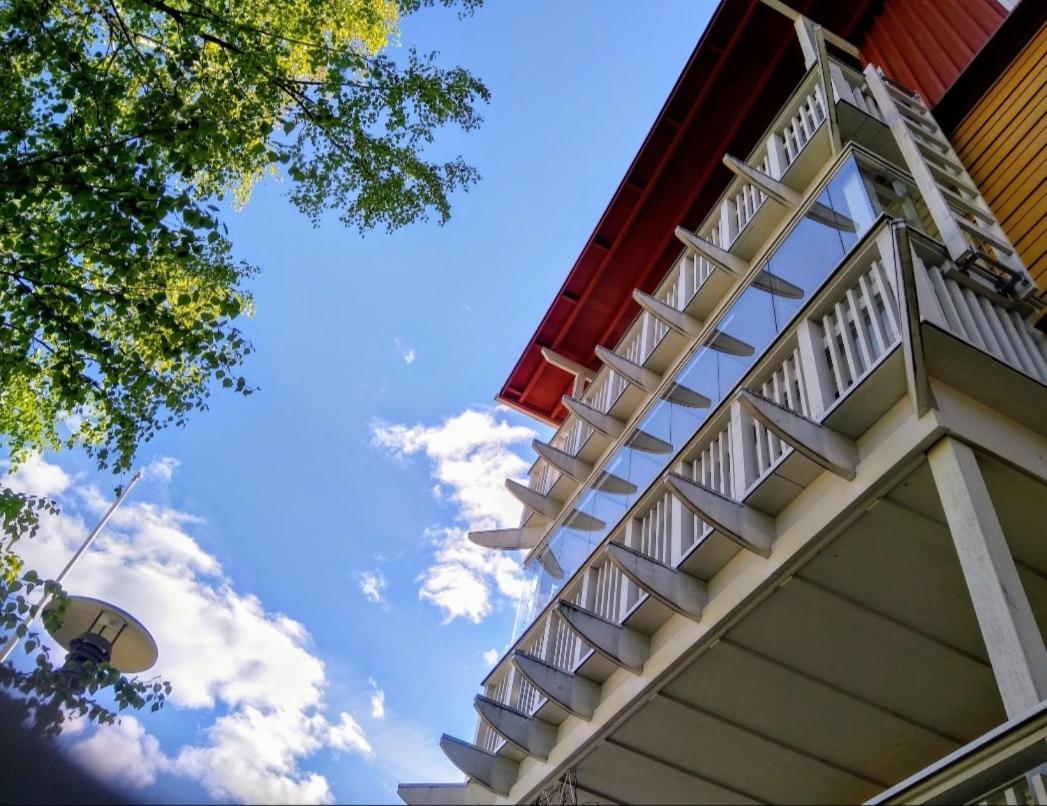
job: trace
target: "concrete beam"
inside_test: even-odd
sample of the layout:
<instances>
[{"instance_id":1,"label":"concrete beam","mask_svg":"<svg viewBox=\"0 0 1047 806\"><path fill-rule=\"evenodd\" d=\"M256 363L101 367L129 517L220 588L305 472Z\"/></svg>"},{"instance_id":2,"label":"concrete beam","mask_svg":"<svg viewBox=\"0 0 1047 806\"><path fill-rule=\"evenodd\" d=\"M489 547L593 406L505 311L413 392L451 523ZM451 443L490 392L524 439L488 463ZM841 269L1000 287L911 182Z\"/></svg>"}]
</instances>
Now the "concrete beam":
<instances>
[{"instance_id":1,"label":"concrete beam","mask_svg":"<svg viewBox=\"0 0 1047 806\"><path fill-rule=\"evenodd\" d=\"M702 322L636 289L632 292L634 300L647 312L664 323L668 327L686 337L694 339L700 336L704 327ZM742 341L717 330L712 330L708 338L708 344L711 348L734 355L747 356L753 354L755 348Z\"/></svg>"},{"instance_id":2,"label":"concrete beam","mask_svg":"<svg viewBox=\"0 0 1047 806\"><path fill-rule=\"evenodd\" d=\"M535 439L531 442L534 450L553 467L565 475L579 482L585 481L593 471L593 465L539 440ZM608 472L602 472L594 483L595 487L607 492L617 494L631 494L636 492L636 487L628 481Z\"/></svg>"},{"instance_id":3,"label":"concrete beam","mask_svg":"<svg viewBox=\"0 0 1047 806\"><path fill-rule=\"evenodd\" d=\"M707 397L693 390L678 383L674 383L664 395L664 399L676 404L691 408L708 408L711 404L711 400Z\"/></svg>"},{"instance_id":4,"label":"concrete beam","mask_svg":"<svg viewBox=\"0 0 1047 806\"><path fill-rule=\"evenodd\" d=\"M848 480L854 479L859 458L858 450L854 441L831 429L798 414L746 389L740 389L737 398L741 406L755 419L780 439L814 462Z\"/></svg>"},{"instance_id":5,"label":"concrete beam","mask_svg":"<svg viewBox=\"0 0 1047 806\"><path fill-rule=\"evenodd\" d=\"M645 311L673 330L688 338L694 339L700 335L704 327L704 323L637 289L633 290L633 298Z\"/></svg>"},{"instance_id":6,"label":"concrete beam","mask_svg":"<svg viewBox=\"0 0 1047 806\"><path fill-rule=\"evenodd\" d=\"M557 730L555 726L479 694L474 701L474 706L480 716L490 727L507 741L529 755L545 761L556 742Z\"/></svg>"},{"instance_id":7,"label":"concrete beam","mask_svg":"<svg viewBox=\"0 0 1047 806\"><path fill-rule=\"evenodd\" d=\"M506 489L525 506L539 514L551 520L558 516L562 508L562 503L553 499L511 479L506 479L505 484Z\"/></svg>"},{"instance_id":8,"label":"concrete beam","mask_svg":"<svg viewBox=\"0 0 1047 806\"><path fill-rule=\"evenodd\" d=\"M791 209L797 209L803 201L802 195L796 191L745 162L726 153L723 157L723 164L737 176L752 183L766 195L773 200Z\"/></svg>"},{"instance_id":9,"label":"concrete beam","mask_svg":"<svg viewBox=\"0 0 1047 806\"><path fill-rule=\"evenodd\" d=\"M586 381L592 381L595 376L594 372L588 368L561 355L548 347L541 347L541 353L544 359L549 363L573 375Z\"/></svg>"},{"instance_id":10,"label":"concrete beam","mask_svg":"<svg viewBox=\"0 0 1047 806\"><path fill-rule=\"evenodd\" d=\"M593 532L602 530L607 524L602 520L580 510L574 508L564 520L564 525L569 528L587 532Z\"/></svg>"},{"instance_id":11,"label":"concrete beam","mask_svg":"<svg viewBox=\"0 0 1047 806\"><path fill-rule=\"evenodd\" d=\"M551 548L547 544L537 556L537 561L549 575L555 579L562 579L564 576L564 572Z\"/></svg>"},{"instance_id":12,"label":"concrete beam","mask_svg":"<svg viewBox=\"0 0 1047 806\"><path fill-rule=\"evenodd\" d=\"M970 447L951 437L944 437L927 452L927 459L939 493L952 538L970 594L976 616L1008 718L1015 718L1047 699L1047 651L975 455Z\"/></svg>"},{"instance_id":13,"label":"concrete beam","mask_svg":"<svg viewBox=\"0 0 1047 806\"><path fill-rule=\"evenodd\" d=\"M709 335L707 344L712 349L725 353L738 356L751 356L755 351L754 347L742 341L719 330L714 329Z\"/></svg>"},{"instance_id":14,"label":"concrete beam","mask_svg":"<svg viewBox=\"0 0 1047 806\"><path fill-rule=\"evenodd\" d=\"M648 393L655 393L662 380L662 376L621 356L615 352L602 346L596 346L595 352L598 358L629 383Z\"/></svg>"},{"instance_id":15,"label":"concrete beam","mask_svg":"<svg viewBox=\"0 0 1047 806\"><path fill-rule=\"evenodd\" d=\"M544 529L533 527L524 527L520 528L513 528L477 531L468 532L468 539L475 544L489 549L506 550L531 549L536 546L544 533Z\"/></svg>"},{"instance_id":16,"label":"concrete beam","mask_svg":"<svg viewBox=\"0 0 1047 806\"><path fill-rule=\"evenodd\" d=\"M589 645L599 654L617 665L637 674L642 674L643 664L650 655L650 638L632 629L606 620L596 614L565 601L559 601L556 611L568 628Z\"/></svg>"},{"instance_id":17,"label":"concrete beam","mask_svg":"<svg viewBox=\"0 0 1047 806\"><path fill-rule=\"evenodd\" d=\"M567 711L584 720L590 720L600 700L600 688L596 683L557 668L516 649L511 657L512 663L523 676L550 701Z\"/></svg>"},{"instance_id":18,"label":"concrete beam","mask_svg":"<svg viewBox=\"0 0 1047 806\"><path fill-rule=\"evenodd\" d=\"M695 233L679 225L675 230L676 238L687 246L700 254L716 267L739 279L745 278L750 268L750 264L746 261L706 240Z\"/></svg>"},{"instance_id":19,"label":"concrete beam","mask_svg":"<svg viewBox=\"0 0 1047 806\"><path fill-rule=\"evenodd\" d=\"M608 493L620 495L631 495L637 491L636 485L629 481L606 471L602 471L593 482L595 488Z\"/></svg>"},{"instance_id":20,"label":"concrete beam","mask_svg":"<svg viewBox=\"0 0 1047 806\"><path fill-rule=\"evenodd\" d=\"M626 444L633 448L647 453L660 454L670 453L673 449L672 445L664 440L640 429L636 429L626 440Z\"/></svg>"},{"instance_id":21,"label":"concrete beam","mask_svg":"<svg viewBox=\"0 0 1047 806\"><path fill-rule=\"evenodd\" d=\"M805 213L805 216L825 225L840 231L856 233L858 228L856 223L848 217L828 206L816 201Z\"/></svg>"},{"instance_id":22,"label":"concrete beam","mask_svg":"<svg viewBox=\"0 0 1047 806\"><path fill-rule=\"evenodd\" d=\"M403 802L409 806L444 806L448 804L465 804L469 806L478 806L482 804L493 803L493 796L474 782L467 782L463 784L427 784L423 783L409 784L400 784L396 792Z\"/></svg>"},{"instance_id":23,"label":"concrete beam","mask_svg":"<svg viewBox=\"0 0 1047 806\"><path fill-rule=\"evenodd\" d=\"M593 465L537 439L533 439L531 445L534 450L553 467L565 475L579 482L584 481L592 473Z\"/></svg>"},{"instance_id":24,"label":"concrete beam","mask_svg":"<svg viewBox=\"0 0 1047 806\"><path fill-rule=\"evenodd\" d=\"M470 778L499 795L507 795L518 776L518 766L517 762L487 752L472 744L445 734L440 739L440 747L451 762Z\"/></svg>"},{"instance_id":25,"label":"concrete beam","mask_svg":"<svg viewBox=\"0 0 1047 806\"><path fill-rule=\"evenodd\" d=\"M657 561L621 544L609 543L605 550L609 560L617 566L625 576L667 607L690 618L699 620L703 609L708 600L707 586L703 581L677 569Z\"/></svg>"},{"instance_id":26,"label":"concrete beam","mask_svg":"<svg viewBox=\"0 0 1047 806\"><path fill-rule=\"evenodd\" d=\"M760 269L752 280L752 286L773 295L789 299L803 299L805 290L774 274L764 269Z\"/></svg>"},{"instance_id":27,"label":"concrete beam","mask_svg":"<svg viewBox=\"0 0 1047 806\"><path fill-rule=\"evenodd\" d=\"M669 473L665 478L665 483L670 492L675 496L692 512L722 534L743 548L765 558L769 557L777 533L774 520L750 507L727 498L718 493L679 474Z\"/></svg>"},{"instance_id":28,"label":"concrete beam","mask_svg":"<svg viewBox=\"0 0 1047 806\"><path fill-rule=\"evenodd\" d=\"M600 412L586 404L579 401L568 395L563 395L562 400L565 407L579 419L601 434L610 439L617 439L624 433L625 423L618 419L607 414Z\"/></svg>"}]
</instances>

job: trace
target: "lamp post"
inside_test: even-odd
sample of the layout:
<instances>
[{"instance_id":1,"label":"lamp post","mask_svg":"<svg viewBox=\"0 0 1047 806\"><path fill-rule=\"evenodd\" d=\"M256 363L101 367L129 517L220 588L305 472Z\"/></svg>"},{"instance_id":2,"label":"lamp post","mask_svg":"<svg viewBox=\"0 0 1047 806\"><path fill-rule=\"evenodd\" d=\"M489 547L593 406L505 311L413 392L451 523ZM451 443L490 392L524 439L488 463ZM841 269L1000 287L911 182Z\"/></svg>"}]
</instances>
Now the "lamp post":
<instances>
[{"instance_id":1,"label":"lamp post","mask_svg":"<svg viewBox=\"0 0 1047 806\"><path fill-rule=\"evenodd\" d=\"M61 584L72 569L105 527L113 515L142 477L143 473L140 469L134 475L117 498L56 578L54 582ZM50 602L50 596L46 594L39 604L32 607L22 623L27 631L40 613ZM0 651L0 663L5 662L9 657L21 639L17 628Z\"/></svg>"}]
</instances>

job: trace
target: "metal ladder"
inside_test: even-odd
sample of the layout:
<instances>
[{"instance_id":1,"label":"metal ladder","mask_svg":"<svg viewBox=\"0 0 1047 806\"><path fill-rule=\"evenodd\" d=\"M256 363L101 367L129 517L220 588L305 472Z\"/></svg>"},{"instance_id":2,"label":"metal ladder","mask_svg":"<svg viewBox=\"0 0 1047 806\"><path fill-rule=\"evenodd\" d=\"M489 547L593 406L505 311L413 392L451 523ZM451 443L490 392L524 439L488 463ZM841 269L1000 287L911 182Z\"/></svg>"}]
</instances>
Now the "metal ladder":
<instances>
[{"instance_id":1,"label":"metal ladder","mask_svg":"<svg viewBox=\"0 0 1047 806\"><path fill-rule=\"evenodd\" d=\"M1035 289L1025 266L961 161L921 98L886 77L880 69L870 64L864 69L868 85L886 123L894 136L907 167L917 184L950 257L960 266L994 277L999 290L1025 296Z\"/></svg>"}]
</instances>

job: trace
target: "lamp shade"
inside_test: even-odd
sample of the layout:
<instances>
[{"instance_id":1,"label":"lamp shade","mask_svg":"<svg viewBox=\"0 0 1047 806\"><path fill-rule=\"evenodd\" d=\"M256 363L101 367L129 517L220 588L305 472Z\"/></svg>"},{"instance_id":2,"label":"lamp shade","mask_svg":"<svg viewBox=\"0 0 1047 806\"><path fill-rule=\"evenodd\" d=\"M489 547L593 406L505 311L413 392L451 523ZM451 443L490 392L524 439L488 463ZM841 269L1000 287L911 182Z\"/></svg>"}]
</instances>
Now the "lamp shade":
<instances>
[{"instance_id":1,"label":"lamp shade","mask_svg":"<svg viewBox=\"0 0 1047 806\"><path fill-rule=\"evenodd\" d=\"M135 673L145 671L154 665L158 657L158 649L155 641L146 628L134 617L119 607L91 597L67 596L68 602L61 624L51 635L64 649L69 650L73 642L87 632L99 636L112 644L110 664L123 673ZM45 608L45 612L55 609L58 603L50 603Z\"/></svg>"}]
</instances>

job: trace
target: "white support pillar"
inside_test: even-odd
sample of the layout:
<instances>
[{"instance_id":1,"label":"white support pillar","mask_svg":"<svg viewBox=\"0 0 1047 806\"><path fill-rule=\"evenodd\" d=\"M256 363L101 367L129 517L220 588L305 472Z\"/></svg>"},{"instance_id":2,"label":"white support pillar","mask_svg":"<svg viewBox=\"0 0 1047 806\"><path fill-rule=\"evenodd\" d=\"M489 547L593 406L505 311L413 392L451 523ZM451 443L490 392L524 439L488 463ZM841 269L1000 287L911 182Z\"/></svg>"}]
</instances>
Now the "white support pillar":
<instances>
[{"instance_id":1,"label":"white support pillar","mask_svg":"<svg viewBox=\"0 0 1047 806\"><path fill-rule=\"evenodd\" d=\"M1014 718L1047 698L1047 651L974 453L971 448L952 437L945 437L928 451L927 457L939 494L1004 706L1008 718Z\"/></svg>"}]
</instances>

